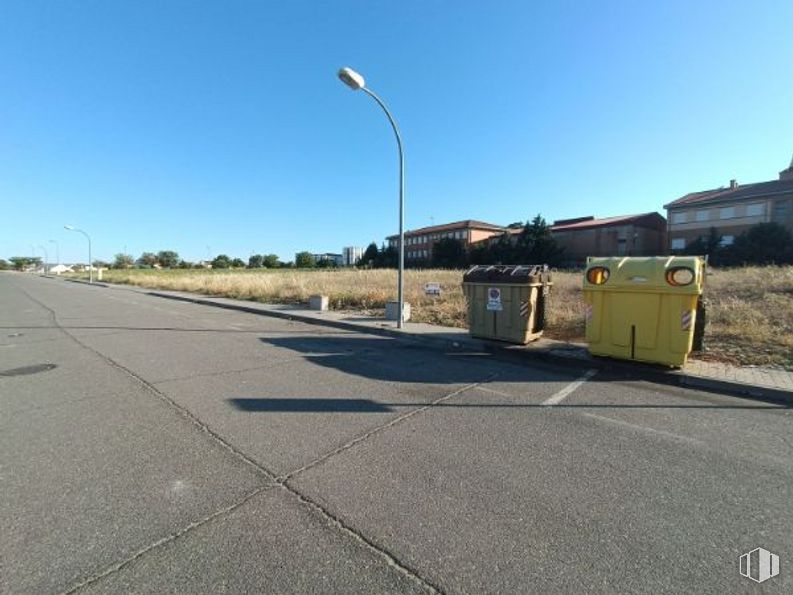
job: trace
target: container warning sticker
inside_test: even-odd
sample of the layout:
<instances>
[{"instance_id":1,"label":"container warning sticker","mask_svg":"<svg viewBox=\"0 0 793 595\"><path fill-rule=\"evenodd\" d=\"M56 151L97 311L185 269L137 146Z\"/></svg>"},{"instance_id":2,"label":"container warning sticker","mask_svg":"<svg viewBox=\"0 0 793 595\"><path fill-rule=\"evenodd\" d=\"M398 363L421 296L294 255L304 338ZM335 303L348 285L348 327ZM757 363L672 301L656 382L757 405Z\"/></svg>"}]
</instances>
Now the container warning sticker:
<instances>
[{"instance_id":1,"label":"container warning sticker","mask_svg":"<svg viewBox=\"0 0 793 595\"><path fill-rule=\"evenodd\" d=\"M486 307L488 311L502 311L503 307L501 297L501 288L488 288L488 301Z\"/></svg>"},{"instance_id":2,"label":"container warning sticker","mask_svg":"<svg viewBox=\"0 0 793 595\"><path fill-rule=\"evenodd\" d=\"M681 311L681 330L687 331L691 329L692 323L692 318L693 312L688 310Z\"/></svg>"}]
</instances>

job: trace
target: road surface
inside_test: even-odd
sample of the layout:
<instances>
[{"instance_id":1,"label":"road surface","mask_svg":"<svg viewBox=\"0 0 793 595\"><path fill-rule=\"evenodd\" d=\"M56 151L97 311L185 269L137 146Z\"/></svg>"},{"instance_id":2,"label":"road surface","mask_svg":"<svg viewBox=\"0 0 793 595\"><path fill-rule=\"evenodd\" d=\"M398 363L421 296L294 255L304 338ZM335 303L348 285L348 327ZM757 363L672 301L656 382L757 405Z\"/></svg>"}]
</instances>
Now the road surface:
<instances>
[{"instance_id":1,"label":"road surface","mask_svg":"<svg viewBox=\"0 0 793 595\"><path fill-rule=\"evenodd\" d=\"M609 377L584 370L517 364L490 354L446 353L391 339L163 299L130 289L96 287L20 274L0 274L0 592L200 592L449 593L704 592L793 592L793 409L755 401ZM759 546L779 556L781 573L759 587L739 574L739 556Z\"/></svg>"}]
</instances>

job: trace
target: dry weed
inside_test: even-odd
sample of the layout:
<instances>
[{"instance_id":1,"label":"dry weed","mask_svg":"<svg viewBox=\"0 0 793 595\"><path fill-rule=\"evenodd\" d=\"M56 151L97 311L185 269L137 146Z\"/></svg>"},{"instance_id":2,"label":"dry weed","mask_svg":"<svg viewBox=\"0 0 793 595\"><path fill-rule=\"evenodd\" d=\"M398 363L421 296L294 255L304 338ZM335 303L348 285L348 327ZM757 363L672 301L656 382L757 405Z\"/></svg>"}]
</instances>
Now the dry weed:
<instances>
[{"instance_id":1,"label":"dry weed","mask_svg":"<svg viewBox=\"0 0 793 595\"><path fill-rule=\"evenodd\" d=\"M708 271L706 294L709 304L705 351L701 357L742 364L777 365L793 370L793 267L753 267ZM387 300L395 299L397 275L394 270L340 270L205 271L183 270L163 271L106 271L105 280L151 288L219 295L268 303L306 303L311 294L329 295L331 309L364 311L373 314L382 314ZM462 272L449 270L407 270L405 276L405 299L413 305L413 321L466 328L466 301L461 289ZM566 341L582 341L584 331L581 274L577 272L556 272L553 278L554 285L547 313L547 336ZM425 296L424 284L438 281L443 289L440 297Z\"/></svg>"}]
</instances>

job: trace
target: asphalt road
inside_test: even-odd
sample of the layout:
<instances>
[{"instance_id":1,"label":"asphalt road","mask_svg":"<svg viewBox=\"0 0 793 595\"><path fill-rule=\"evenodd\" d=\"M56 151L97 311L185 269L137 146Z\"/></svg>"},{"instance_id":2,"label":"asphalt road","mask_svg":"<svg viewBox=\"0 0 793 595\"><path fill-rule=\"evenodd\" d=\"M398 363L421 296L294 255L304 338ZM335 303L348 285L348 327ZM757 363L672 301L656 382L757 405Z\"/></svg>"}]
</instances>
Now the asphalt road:
<instances>
[{"instance_id":1,"label":"asphalt road","mask_svg":"<svg viewBox=\"0 0 793 595\"><path fill-rule=\"evenodd\" d=\"M519 365L490 354L445 353L394 340L159 298L129 289L95 287L17 274L0 274L0 592L355 592L550 593L793 592L793 409L749 400L544 366ZM739 556L759 546L780 556L781 574L759 586L739 575Z\"/></svg>"}]
</instances>

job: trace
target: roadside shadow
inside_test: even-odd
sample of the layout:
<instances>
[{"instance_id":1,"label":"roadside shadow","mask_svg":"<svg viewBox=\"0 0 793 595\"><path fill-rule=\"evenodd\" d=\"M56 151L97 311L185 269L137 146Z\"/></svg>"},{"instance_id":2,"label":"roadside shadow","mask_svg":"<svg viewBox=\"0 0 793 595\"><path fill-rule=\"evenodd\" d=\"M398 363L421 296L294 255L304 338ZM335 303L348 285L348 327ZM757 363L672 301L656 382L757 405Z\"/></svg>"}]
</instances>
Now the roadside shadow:
<instances>
[{"instance_id":1,"label":"roadside shadow","mask_svg":"<svg viewBox=\"0 0 793 595\"><path fill-rule=\"evenodd\" d=\"M498 376L511 382L540 382L569 381L571 375L578 374L577 369L569 372L542 368L537 366L523 367L497 360L487 353L474 355L466 353L466 357L458 357L419 345L410 344L391 338L355 334L347 336L299 336L261 337L260 342L299 353L313 364L378 381L430 384L467 384L483 382Z\"/></svg>"},{"instance_id":2,"label":"roadside shadow","mask_svg":"<svg viewBox=\"0 0 793 595\"><path fill-rule=\"evenodd\" d=\"M563 410L634 409L632 410L680 409L747 410L766 409L771 410L792 408L784 405L773 406L765 405L711 405L689 404L588 404L584 403L572 404L563 403L549 406L538 403L522 403L447 401L432 404L417 402L382 403L371 399L351 398L297 398L232 398L226 400L237 410L254 413L388 413L403 409L426 407L441 409L508 409Z\"/></svg>"},{"instance_id":3,"label":"roadside shadow","mask_svg":"<svg viewBox=\"0 0 793 595\"><path fill-rule=\"evenodd\" d=\"M286 413L290 412L301 413L385 413L394 411L390 405L379 403L370 399L351 398L347 399L343 398L233 398L228 400L236 409L247 412Z\"/></svg>"}]
</instances>

